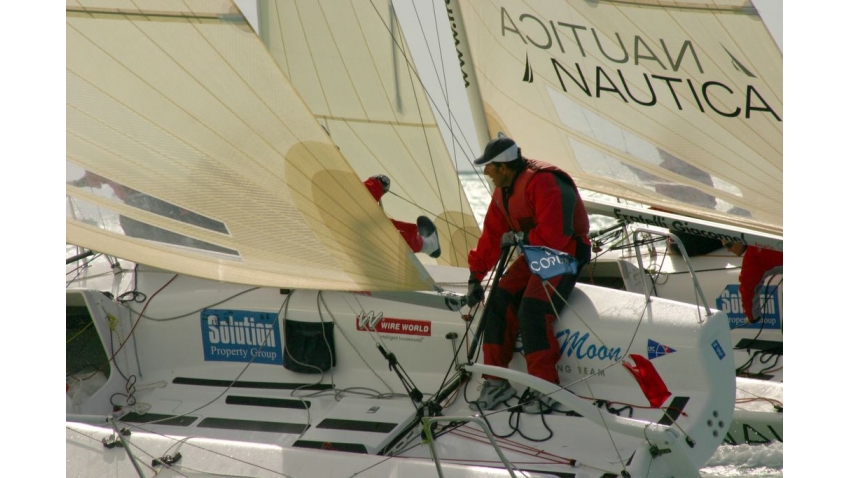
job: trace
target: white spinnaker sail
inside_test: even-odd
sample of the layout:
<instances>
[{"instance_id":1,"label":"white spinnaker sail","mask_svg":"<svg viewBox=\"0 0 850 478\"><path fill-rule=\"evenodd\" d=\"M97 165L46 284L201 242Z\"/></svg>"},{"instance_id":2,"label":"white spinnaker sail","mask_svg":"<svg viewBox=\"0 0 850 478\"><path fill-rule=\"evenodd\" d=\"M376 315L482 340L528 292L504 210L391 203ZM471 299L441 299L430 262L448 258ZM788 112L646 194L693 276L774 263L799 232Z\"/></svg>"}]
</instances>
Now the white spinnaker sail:
<instances>
[{"instance_id":1,"label":"white spinnaker sail","mask_svg":"<svg viewBox=\"0 0 850 478\"><path fill-rule=\"evenodd\" d=\"M391 194L384 196L383 205L389 216L401 221L412 222L421 214L433 219L438 228L442 251L438 262L466 268L468 251L476 244L479 230L425 93L388 0L349 2L308 0L300 1L259 1L260 34L273 56L320 123L326 127L332 139L362 179L381 172L392 179Z\"/></svg>"},{"instance_id":2,"label":"white spinnaker sail","mask_svg":"<svg viewBox=\"0 0 850 478\"><path fill-rule=\"evenodd\" d=\"M238 10L231 2L133 1L66 2L66 133L67 167L66 242L179 273L231 282L284 287L350 290L408 290L430 288L433 282L302 100Z\"/></svg>"},{"instance_id":3,"label":"white spinnaker sail","mask_svg":"<svg viewBox=\"0 0 850 478\"><path fill-rule=\"evenodd\" d=\"M782 235L782 107L782 53L749 1L571 1L459 0L491 138L501 131L517 140L525 156L551 162L571 173L581 187L699 218Z\"/></svg>"}]
</instances>

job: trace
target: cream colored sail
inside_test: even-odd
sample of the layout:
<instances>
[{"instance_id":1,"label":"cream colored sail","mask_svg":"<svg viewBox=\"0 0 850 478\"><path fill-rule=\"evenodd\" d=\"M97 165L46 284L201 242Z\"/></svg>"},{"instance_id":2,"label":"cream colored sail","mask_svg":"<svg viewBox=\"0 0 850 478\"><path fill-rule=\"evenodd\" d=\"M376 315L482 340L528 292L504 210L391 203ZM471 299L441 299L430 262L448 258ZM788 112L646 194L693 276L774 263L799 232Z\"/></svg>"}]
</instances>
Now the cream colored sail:
<instances>
[{"instance_id":1,"label":"cream colored sail","mask_svg":"<svg viewBox=\"0 0 850 478\"><path fill-rule=\"evenodd\" d=\"M228 1L131 1L69 1L66 5L66 129L67 167L66 242L176 272L230 282L285 287L354 290L405 290L429 288L433 282L378 205L361 184L361 175L350 167L236 7ZM389 145L380 148L381 158L399 157ZM365 146L375 139L364 135Z\"/></svg>"},{"instance_id":2,"label":"cream colored sail","mask_svg":"<svg viewBox=\"0 0 850 478\"><path fill-rule=\"evenodd\" d=\"M782 53L749 1L629 1L543 0L533 1L459 1L491 138L500 131L516 139L525 156L555 163L574 176L581 187L640 202L682 214L782 235L782 178L783 138Z\"/></svg>"},{"instance_id":3,"label":"cream colored sail","mask_svg":"<svg viewBox=\"0 0 850 478\"><path fill-rule=\"evenodd\" d=\"M390 194L384 196L382 203L387 214L397 220L412 222L421 214L431 218L438 227L442 250L438 263L466 267L468 250L476 244L479 230L440 132L439 128L388 0L350 2L306 0L302 1L259 1L260 33L273 56L320 123L326 127L332 142L338 146L361 179L380 173L388 175L392 182Z\"/></svg>"}]
</instances>

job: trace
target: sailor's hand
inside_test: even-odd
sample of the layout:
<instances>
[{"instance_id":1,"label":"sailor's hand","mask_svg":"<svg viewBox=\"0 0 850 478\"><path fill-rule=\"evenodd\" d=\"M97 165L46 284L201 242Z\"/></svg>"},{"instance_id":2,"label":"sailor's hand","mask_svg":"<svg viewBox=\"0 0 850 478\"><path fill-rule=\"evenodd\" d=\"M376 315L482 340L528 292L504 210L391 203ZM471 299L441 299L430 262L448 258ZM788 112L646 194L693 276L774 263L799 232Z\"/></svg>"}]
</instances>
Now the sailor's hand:
<instances>
[{"instance_id":1,"label":"sailor's hand","mask_svg":"<svg viewBox=\"0 0 850 478\"><path fill-rule=\"evenodd\" d=\"M371 176L371 179L374 179L381 183L383 188L383 192L385 193L389 192L390 188L391 181L390 180L386 175L380 174L378 175Z\"/></svg>"},{"instance_id":2,"label":"sailor's hand","mask_svg":"<svg viewBox=\"0 0 850 478\"><path fill-rule=\"evenodd\" d=\"M502 235L501 242L501 248L509 247L515 245L519 245L525 243L525 233L521 232L516 233L512 231L508 231Z\"/></svg>"},{"instance_id":3,"label":"sailor's hand","mask_svg":"<svg viewBox=\"0 0 850 478\"><path fill-rule=\"evenodd\" d=\"M474 278L470 278L468 282L468 293L466 297L466 304L471 308L480 303L484 296L484 290L479 280Z\"/></svg>"}]
</instances>

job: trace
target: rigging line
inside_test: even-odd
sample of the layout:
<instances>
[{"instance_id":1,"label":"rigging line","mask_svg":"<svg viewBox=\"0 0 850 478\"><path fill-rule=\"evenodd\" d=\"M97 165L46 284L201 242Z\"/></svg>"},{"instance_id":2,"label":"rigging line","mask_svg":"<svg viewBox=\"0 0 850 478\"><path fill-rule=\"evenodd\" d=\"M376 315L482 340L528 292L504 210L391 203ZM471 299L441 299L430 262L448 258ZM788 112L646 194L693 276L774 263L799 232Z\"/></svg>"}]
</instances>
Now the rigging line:
<instances>
[{"instance_id":1,"label":"rigging line","mask_svg":"<svg viewBox=\"0 0 850 478\"><path fill-rule=\"evenodd\" d=\"M184 445L193 447L208 453L212 454L244 464L253 466L259 469L287 478L296 478L281 472L265 467L259 464L250 462L242 459L237 458L231 454L227 454L192 443L188 440L197 438L199 437L186 437L179 439L144 427L136 423L130 423L124 422L126 425L139 431L177 442L182 442ZM153 454L149 453L141 448L137 444L132 445L150 457L155 458ZM154 422L145 422L147 424Z\"/></svg>"},{"instance_id":2,"label":"rigging line","mask_svg":"<svg viewBox=\"0 0 850 478\"><path fill-rule=\"evenodd\" d=\"M402 52L402 56L408 65L408 70L413 72L413 74L419 82L425 92L425 94L432 103L439 104L431 95L427 88L425 87L425 83L419 75L417 70L400 45L397 45L400 52ZM449 121L444 117L442 111L438 110L434 112L451 128L451 121L453 118L456 124L458 120L451 113L451 109L449 109ZM467 148L471 149L470 143L463 131L461 129L460 134L464 141ZM375 10L377 12L374 2L370 2ZM467 150L461 149L466 157ZM389 31L389 27L384 22L384 26ZM434 60L431 56L431 64L434 65ZM457 136L453 136L453 140L457 140ZM418 11L417 12L417 22L419 18ZM430 46L428 49L430 58ZM422 30L420 20L420 31ZM442 78L446 78L445 73ZM416 8L415 3L414 4L414 9ZM381 20L383 23L383 19L381 16ZM467 156L467 160L469 160L469 156ZM423 37L425 36L423 31Z\"/></svg>"},{"instance_id":3,"label":"rigging line","mask_svg":"<svg viewBox=\"0 0 850 478\"><path fill-rule=\"evenodd\" d=\"M466 230L465 225L459 225L449 220L448 214L444 218L430 210L399 195L395 191L390 191L386 194L391 194L413 206L417 207L423 211L432 215L439 221L444 221L447 225L452 226L463 232L465 237L472 236L472 234ZM461 218L465 220L465 216L461 210ZM459 191L463 192L462 184Z\"/></svg>"},{"instance_id":4,"label":"rigging line","mask_svg":"<svg viewBox=\"0 0 850 478\"><path fill-rule=\"evenodd\" d=\"M108 276L111 276L116 274L116 272L110 271L106 272L104 272L97 274L91 275L87 275L84 279L96 279ZM119 273L127 272L128 270L124 269L120 269ZM72 281L76 281L77 280L76 276Z\"/></svg>"},{"instance_id":5,"label":"rigging line","mask_svg":"<svg viewBox=\"0 0 850 478\"><path fill-rule=\"evenodd\" d=\"M343 337L360 358L363 363L387 389L392 394L396 393L390 385L380 376L363 356L358 349L347 336L338 322L331 310L326 303L323 295L321 300L326 309L331 317L331 320L337 325L337 329ZM349 303L348 305L352 314L356 315L356 313ZM361 305L357 297L354 297L355 302ZM366 310L362 306L360 310Z\"/></svg>"},{"instance_id":6,"label":"rigging line","mask_svg":"<svg viewBox=\"0 0 850 478\"><path fill-rule=\"evenodd\" d=\"M163 418L159 420L150 421L145 423L153 424L176 419L192 414L210 405L226 394L241 377L245 373L249 367L259 355L259 353L253 355L250 361L246 363L241 371L221 393L210 401L192 410L179 415ZM268 342L273 331L270 327L267 331L262 343L257 351L262 351ZM175 276L149 298L145 308L149 305L155 296L175 279L179 275L175 274ZM141 313L135 324L137 325L141 318ZM285 304L289 297L288 295L284 303ZM133 334L131 329L130 335Z\"/></svg>"},{"instance_id":7,"label":"rigging line","mask_svg":"<svg viewBox=\"0 0 850 478\"><path fill-rule=\"evenodd\" d=\"M601 409L597 409L598 412L610 441L613 449L615 450L623 468L625 469L624 461L617 446L616 445L607 423L602 413ZM580 382L584 382L591 396L595 399L595 395L591 387L587 378L578 380ZM588 328L595 337L596 335L592 328L588 326L576 311L571 308L576 315ZM553 290L566 305L569 305L565 298L553 287ZM552 305L555 310L555 306L548 291L545 286L543 288L546 293L551 305ZM604 342L597 335L597 339L604 344ZM637 327L634 334L632 342L637 333ZM628 348L627 346L627 351L631 348L631 342ZM560 315L556 313L556 318ZM646 311L646 306L643 310ZM551 394L546 394L547 397ZM566 389L564 386L562 389ZM642 313L641 320L643 316ZM545 282L548 284L548 281ZM611 364L612 366L615 364ZM545 426L545 420L544 423Z\"/></svg>"},{"instance_id":8,"label":"rigging line","mask_svg":"<svg viewBox=\"0 0 850 478\"><path fill-rule=\"evenodd\" d=\"M334 366L335 358L334 354L327 337L324 325L325 325L324 315L322 314L321 307L321 303L320 298L322 297L323 291L318 291L316 299L316 307L319 314L320 319L322 326L322 336L328 352L329 357L329 361L331 385L335 388L334 373Z\"/></svg>"},{"instance_id":9,"label":"rigging line","mask_svg":"<svg viewBox=\"0 0 850 478\"><path fill-rule=\"evenodd\" d=\"M393 28L387 25L374 3L375 2L370 2L373 8L378 15L379 20L383 23L386 29L390 32L392 40L396 45L407 65L411 80L410 81L413 86L413 78L415 77L425 92L426 96L431 100L431 96L415 69L399 41L392 35ZM429 141L427 141L427 135L425 135L426 141L426 145L428 149L428 155L431 159L433 177L437 178L437 176L433 159L434 155L431 151L431 146ZM437 193L441 203L443 204L443 210L445 210L445 204L443 200L443 196L440 190L440 181L434 181L438 189ZM464 198L462 185L458 184L460 187L458 191L458 198L462 203ZM416 105L419 115L421 124L422 114L422 110L417 97ZM445 121L441 111L438 110L437 112L441 118ZM462 215L462 220L466 220ZM465 235L463 239L468 239ZM450 120L447 124L451 125ZM454 254L458 254L456 250ZM435 217L439 217L436 214ZM467 140L467 145L469 144Z\"/></svg>"},{"instance_id":10,"label":"rigging line","mask_svg":"<svg viewBox=\"0 0 850 478\"><path fill-rule=\"evenodd\" d=\"M119 430L115 422L115 418L110 418L108 421L112 427L116 436L118 437L120 443L124 449L131 463L135 469L140 478L146 478L140 466L138 461L132 451L129 447L129 445Z\"/></svg>"},{"instance_id":11,"label":"rigging line","mask_svg":"<svg viewBox=\"0 0 850 478\"><path fill-rule=\"evenodd\" d=\"M732 267L726 267L703 269L695 269L694 273L708 272L727 271L732 271L741 269L741 266L736 266ZM682 271L675 271L663 272L663 274L667 276L671 276L685 274L689 274L690 272L686 270ZM657 272L660 276L661 271Z\"/></svg>"},{"instance_id":12,"label":"rigging line","mask_svg":"<svg viewBox=\"0 0 850 478\"><path fill-rule=\"evenodd\" d=\"M80 271L82 269L83 269L96 260L101 256L102 256L102 253L98 253L93 256L85 261L84 263L79 265L76 267L71 271L66 273L66 276L76 271ZM76 275L75 277L72 281L76 279ZM79 276L79 272L78 272L77 276Z\"/></svg>"},{"instance_id":13,"label":"rigging line","mask_svg":"<svg viewBox=\"0 0 850 478\"><path fill-rule=\"evenodd\" d=\"M633 333L633 335L626 349L626 353L628 353L633 345L638 331L649 307L649 303L646 302L642 313ZM599 372L591 374L576 381L566 386L584 382L587 387L592 397L595 401L597 399L593 394L588 381L591 376L595 376L599 374ZM624 362L625 358L623 358L600 370L600 372ZM673 421L673 425L682 433L687 436L687 435L678 422ZM610 431L606 424L605 428L613 445L613 437L611 437ZM599 409L600 416L603 420L604 424L604 419L601 414L601 409ZM617 450L618 455L619 457L619 450ZM620 457L621 463L622 461L622 457ZM665 416L667 413L665 410Z\"/></svg>"},{"instance_id":14,"label":"rigging line","mask_svg":"<svg viewBox=\"0 0 850 478\"><path fill-rule=\"evenodd\" d=\"M201 14L188 11L180 13L170 13L161 11L157 12L140 10L95 8L89 7L80 8L66 7L66 15L70 15L76 17L105 17L112 16L116 17L141 19L145 21L157 20L167 22L177 19L186 20L190 23L193 21L224 23L229 24L234 23L235 16L224 14ZM244 17L240 23L247 23Z\"/></svg>"},{"instance_id":15,"label":"rigging line","mask_svg":"<svg viewBox=\"0 0 850 478\"><path fill-rule=\"evenodd\" d=\"M191 312L176 316L165 318L154 318L137 312L128 305L121 303L125 307L131 312L135 313L144 318L156 322L163 322L175 320L187 317L201 312L206 309L218 306L235 298L242 295L255 290L260 289L260 287L252 287L237 293L218 302L207 305Z\"/></svg>"},{"instance_id":16,"label":"rigging line","mask_svg":"<svg viewBox=\"0 0 850 478\"><path fill-rule=\"evenodd\" d=\"M455 169L458 170L457 151L457 145L454 139L454 125L450 120L448 124L450 135L452 139L452 157L455 163ZM448 80L442 85L445 89L444 96L446 101L445 105L448 111L448 115L450 119L452 118L451 103L448 97ZM434 25L435 37L439 39L439 34L438 23L436 20L437 14L435 2L432 2L432 13L435 19ZM447 80L445 65L442 48L438 48L442 73L442 78ZM423 30L423 38L424 36L424 30L420 21L420 29ZM429 55L431 54L430 44L428 47ZM415 2L413 4L415 10ZM417 19L418 17L418 10L417 12Z\"/></svg>"},{"instance_id":17,"label":"rigging line","mask_svg":"<svg viewBox=\"0 0 850 478\"><path fill-rule=\"evenodd\" d=\"M443 74L442 77L438 77L438 82L446 106L450 109L450 104L448 100L447 84L439 80L441 78L446 81L445 66L442 57L442 49L438 49L440 56L440 63L442 67ZM418 25L423 38L427 38L423 25L422 19L420 18L418 10L416 6L416 2L411 2ZM426 41L425 43L433 71L437 72L437 66L435 62L434 55L431 49L431 44ZM434 6L434 2L431 2L432 10L436 20L436 10ZM438 33L437 29L437 22L434 21L435 33ZM451 130L452 125L448 124L448 125ZM438 34L435 37L439 38Z\"/></svg>"},{"instance_id":18,"label":"rigging line","mask_svg":"<svg viewBox=\"0 0 850 478\"><path fill-rule=\"evenodd\" d=\"M125 381L125 388L126 394L117 392L110 395L109 401L113 408L118 407L118 408L131 407L135 406L137 402L135 395L136 390L135 385L138 380L135 374L129 374L129 378L124 374L118 366L117 361L115 361L114 365L119 374ZM125 400L125 405L118 405L112 400L118 396L123 396ZM114 334L110 333L110 348L114 347L112 336Z\"/></svg>"},{"instance_id":19,"label":"rigging line","mask_svg":"<svg viewBox=\"0 0 850 478\"><path fill-rule=\"evenodd\" d=\"M300 440L311 426L312 422L312 416L308 404L301 395L295 393L305 387L321 384L324 379L325 373L320 367L310 364L306 364L299 361L292 356L288 344L288 336L285 325L288 315L288 308L291 297L295 294L295 290L291 290L287 295L278 312L278 318L283 311L283 347L287 357L297 364L310 368L315 368L320 374L319 380L311 384L306 384L291 391L289 395L298 398L307 414L307 422L298 438ZM333 355L328 344L329 358L331 365L331 369L333 366ZM333 380L331 377L331 384L334 389ZM325 339L326 344L328 339Z\"/></svg>"},{"instance_id":20,"label":"rigging line","mask_svg":"<svg viewBox=\"0 0 850 478\"><path fill-rule=\"evenodd\" d=\"M457 146L455 139L454 126L451 120L453 117L451 107L448 96L448 80L445 69L445 62L442 56L442 48L437 49L440 56L440 64L442 68L442 77L445 81L445 84L439 83L446 90L440 90L444 97L446 107L448 111L449 120L447 123L451 140L452 155L455 171L458 171ZM416 2L411 2L422 34L422 38L427 38L416 6ZM426 41L425 44L427 48L432 67L436 71L436 66L430 43ZM462 185L458 190L458 200L462 205L464 201L464 189ZM438 39L437 44L439 46L439 42L438 21L434 22L435 37ZM461 214L461 220L463 223L461 230L466 231L466 217ZM467 251L469 248L469 238L467 234L463 235ZM434 2L432 2L432 12L436 21L436 8ZM425 90L425 84L421 85Z\"/></svg>"},{"instance_id":21,"label":"rigging line","mask_svg":"<svg viewBox=\"0 0 850 478\"><path fill-rule=\"evenodd\" d=\"M154 424L188 416L211 405L223 396L238 382L241 377L253 363L259 354L254 354L249 362L248 361L239 373L223 391L217 396L208 402L199 406L194 409L179 415L170 416L157 420L146 422L148 424ZM258 351L262 351L273 331L270 329L266 331L266 335Z\"/></svg>"},{"instance_id":22,"label":"rigging line","mask_svg":"<svg viewBox=\"0 0 850 478\"><path fill-rule=\"evenodd\" d=\"M119 347L112 355L95 373L102 371L109 363L114 361L116 356L123 348L129 340L129 337L133 336L133 332L141 320L142 316L143 315L140 313L128 335L128 340L121 342ZM176 274L169 280L149 298L145 306L143 307L142 312L143 313L152 300L158 293L164 289L173 281L177 278L179 274Z\"/></svg>"},{"instance_id":23,"label":"rigging line","mask_svg":"<svg viewBox=\"0 0 850 478\"><path fill-rule=\"evenodd\" d=\"M575 460L570 458L554 454L548 451L533 447L517 441L503 438L495 438L502 449L516 453L547 460L552 464L573 465ZM466 423L452 429L447 432L470 440L485 443L490 443L484 432L470 426Z\"/></svg>"},{"instance_id":24,"label":"rigging line","mask_svg":"<svg viewBox=\"0 0 850 478\"><path fill-rule=\"evenodd\" d=\"M425 88L424 83L416 70L415 66L411 62L410 58L406 55L400 45L396 45L402 53L402 57L409 66L409 72L411 67L413 74L417 79L425 92L425 93L429 100L435 104L438 104L431 96L427 88ZM390 31L390 27L385 23L373 1L369 0L387 30ZM466 144L467 148L471 149L469 141L461 129L460 134ZM450 124L439 110L435 112L446 124ZM462 149L462 151L471 165L471 159L466 154L466 150ZM452 116L453 120L454 118L457 123L457 119Z\"/></svg>"},{"instance_id":25,"label":"rigging line","mask_svg":"<svg viewBox=\"0 0 850 478\"><path fill-rule=\"evenodd\" d=\"M94 322L90 321L85 327L72 337L71 338L66 340L66 345L70 344L72 342L80 336L84 332L92 326L93 326Z\"/></svg>"},{"instance_id":26,"label":"rigging line","mask_svg":"<svg viewBox=\"0 0 850 478\"><path fill-rule=\"evenodd\" d=\"M431 158L431 174L434 179L440 204L443 211L447 210L446 204L443 198L443 195L435 164L433 160L434 156L434 151L432 153L431 142L427 140L427 136L423 125L421 129L425 140L425 144L427 149L427 157ZM424 85L415 70L415 66L408 61L406 61L408 69L408 73L410 80L411 88L414 92L416 84L412 81L415 76L419 81L420 85L424 91L425 89ZM415 104L417 113L419 117L420 123L423 123L423 108L417 96L416 98ZM405 51L400 47L402 46L394 37L392 41L398 45L399 49L406 58ZM462 186L459 189L459 195L462 195ZM374 9L375 7L374 2L370 2ZM426 107L430 109L430 108L426 101ZM413 74L411 74L411 70L413 70ZM380 21L383 21L382 16ZM459 179L457 179L459 185ZM418 19L418 11L417 14Z\"/></svg>"}]
</instances>

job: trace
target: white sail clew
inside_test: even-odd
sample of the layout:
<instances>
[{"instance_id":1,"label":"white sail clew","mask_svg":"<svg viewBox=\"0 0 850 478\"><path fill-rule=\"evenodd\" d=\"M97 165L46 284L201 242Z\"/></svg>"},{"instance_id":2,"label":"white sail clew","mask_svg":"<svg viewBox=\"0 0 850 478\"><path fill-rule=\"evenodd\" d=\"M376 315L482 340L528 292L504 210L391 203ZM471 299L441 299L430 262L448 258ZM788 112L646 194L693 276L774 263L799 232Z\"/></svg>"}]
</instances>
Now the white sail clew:
<instances>
[{"instance_id":1,"label":"white sail clew","mask_svg":"<svg viewBox=\"0 0 850 478\"><path fill-rule=\"evenodd\" d=\"M516 139L525 156L548 161L570 172L581 187L685 215L782 236L782 117L782 54L750 1L695 1L673 2L612 1L459 1L472 59L464 57L467 79L478 81L490 137L502 132Z\"/></svg>"},{"instance_id":2,"label":"white sail clew","mask_svg":"<svg viewBox=\"0 0 850 478\"><path fill-rule=\"evenodd\" d=\"M394 190L405 196L421 178L433 178L416 187L433 191L419 213L434 218L441 232L445 261L465 265L468 233L474 245L478 230L452 168L410 171L394 166L391 150L418 156L436 143L429 138L439 133L414 125L413 116L433 124L433 115L416 111L417 100L402 89L406 115L395 113L385 90L393 86L364 61L369 51L357 51L357 58L322 81L339 88L296 92L286 74L301 83L315 81L318 65L298 64L297 55L278 56L279 65L236 8L230 3L138 2L119 8L91 7L88 2L67 2L67 172L66 242L176 272L222 281L269 286L347 290L419 290L431 288L433 281L360 181L372 174L384 172L394 179ZM375 84L374 98L350 96L343 78L356 79L355 67L369 71ZM398 219L414 222L417 213L394 204L402 200L388 196L385 202ZM348 99L349 109L331 101L320 112L313 93L329 98L336 93ZM354 171L336 145L346 144L344 153L373 159ZM329 45L309 45L317 56L350 56ZM383 116L355 106L373 103L376 98L383 99ZM391 125L396 137L377 131L380 125ZM393 45L383 44L375 50L389 56ZM437 201L437 192L448 193L451 203ZM355 28L358 20L349 12L344 19ZM331 32L306 29L330 40ZM401 80L411 82L405 66ZM357 120L365 113L373 122ZM330 129L330 138L316 118ZM428 107L423 97L418 106Z\"/></svg>"}]
</instances>

